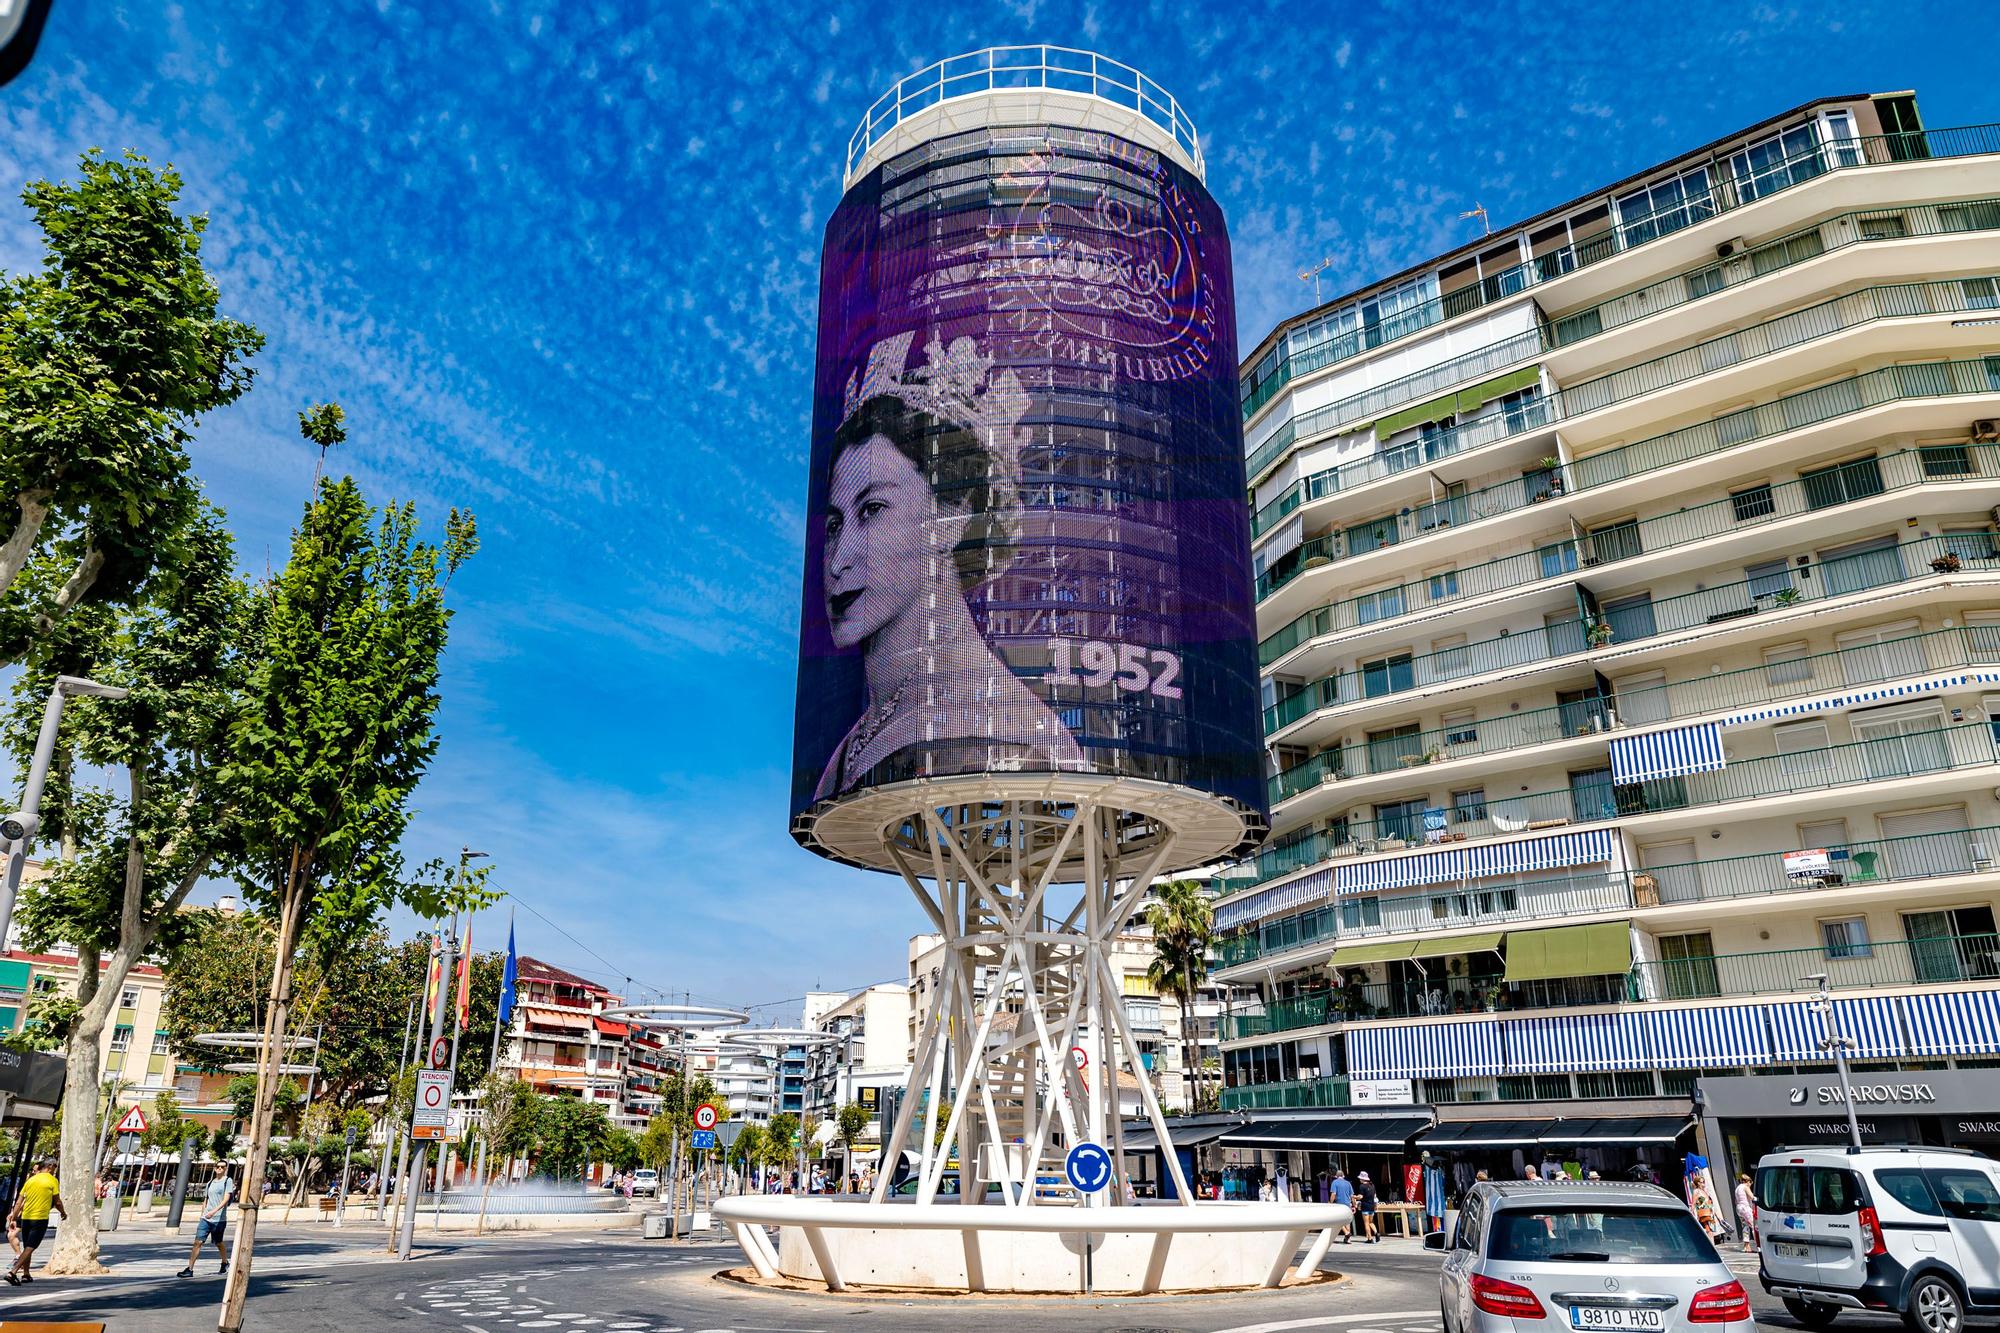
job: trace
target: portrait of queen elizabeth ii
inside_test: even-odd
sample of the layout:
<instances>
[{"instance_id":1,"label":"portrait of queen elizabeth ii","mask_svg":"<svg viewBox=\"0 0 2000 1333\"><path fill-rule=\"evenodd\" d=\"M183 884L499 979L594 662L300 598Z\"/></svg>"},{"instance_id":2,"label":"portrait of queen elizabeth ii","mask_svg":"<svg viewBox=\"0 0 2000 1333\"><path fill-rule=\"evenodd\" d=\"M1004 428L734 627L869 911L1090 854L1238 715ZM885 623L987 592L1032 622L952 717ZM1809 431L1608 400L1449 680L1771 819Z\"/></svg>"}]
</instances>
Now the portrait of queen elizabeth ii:
<instances>
[{"instance_id":1,"label":"portrait of queen elizabeth ii","mask_svg":"<svg viewBox=\"0 0 2000 1333\"><path fill-rule=\"evenodd\" d=\"M861 713L835 747L818 783L815 800L839 796L863 784L881 767L909 751L956 752L945 771L1009 768L1074 771L1090 768L1085 752L1047 704L1018 679L985 641L967 597L1009 564L1022 516L1015 434L1022 397L1011 375L985 383L990 365L965 337L946 349L933 342L925 365L905 375L902 367L912 335L901 335L876 347L865 380L850 382L846 415L829 443L820 589L832 646L861 656L866 697Z\"/></svg>"}]
</instances>

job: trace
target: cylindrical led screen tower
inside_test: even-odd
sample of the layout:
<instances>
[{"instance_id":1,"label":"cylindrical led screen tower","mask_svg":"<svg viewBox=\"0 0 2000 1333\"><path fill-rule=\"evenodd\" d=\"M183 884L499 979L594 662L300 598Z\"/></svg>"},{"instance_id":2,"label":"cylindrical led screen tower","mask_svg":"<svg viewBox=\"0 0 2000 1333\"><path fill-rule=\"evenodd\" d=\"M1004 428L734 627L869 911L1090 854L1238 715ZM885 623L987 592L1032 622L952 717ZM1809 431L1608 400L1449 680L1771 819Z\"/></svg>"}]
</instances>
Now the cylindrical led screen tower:
<instances>
[{"instance_id":1,"label":"cylindrical led screen tower","mask_svg":"<svg viewBox=\"0 0 2000 1333\"><path fill-rule=\"evenodd\" d=\"M1182 790L1232 810L1238 844L1260 832L1265 808L1230 256L1226 227L1186 148L1135 109L1120 122L1100 109L1063 122L954 124L948 115L866 155L825 231L793 775L794 828L803 843L842 859L881 864L820 817L852 798L922 780L1058 774Z\"/></svg>"}]
</instances>

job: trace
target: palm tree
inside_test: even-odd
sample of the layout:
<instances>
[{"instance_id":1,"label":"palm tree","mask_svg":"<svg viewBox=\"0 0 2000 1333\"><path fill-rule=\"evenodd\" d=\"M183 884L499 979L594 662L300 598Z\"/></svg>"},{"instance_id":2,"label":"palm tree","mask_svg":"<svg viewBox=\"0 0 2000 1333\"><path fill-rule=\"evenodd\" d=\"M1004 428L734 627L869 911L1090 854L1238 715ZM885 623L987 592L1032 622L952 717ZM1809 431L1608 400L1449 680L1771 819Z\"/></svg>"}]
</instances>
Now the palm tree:
<instances>
[{"instance_id":1,"label":"palm tree","mask_svg":"<svg viewBox=\"0 0 2000 1333\"><path fill-rule=\"evenodd\" d=\"M1200 1072L1199 1039L1195 1029L1194 1004L1208 977L1208 957L1214 930L1213 908L1199 881L1176 880L1159 887L1145 916L1154 938L1154 957L1147 970L1148 982L1158 994L1174 1001L1180 1010L1185 1080L1188 1088L1188 1110L1194 1110L1199 1102L1197 1087Z\"/></svg>"}]
</instances>

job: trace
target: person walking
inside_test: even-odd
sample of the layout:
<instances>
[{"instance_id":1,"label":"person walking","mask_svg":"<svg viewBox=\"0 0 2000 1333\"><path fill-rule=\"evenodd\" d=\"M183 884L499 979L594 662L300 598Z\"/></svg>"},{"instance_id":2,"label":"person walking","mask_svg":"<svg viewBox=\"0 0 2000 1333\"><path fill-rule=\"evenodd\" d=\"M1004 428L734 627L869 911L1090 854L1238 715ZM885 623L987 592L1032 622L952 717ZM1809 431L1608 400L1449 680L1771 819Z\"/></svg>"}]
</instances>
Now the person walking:
<instances>
[{"instance_id":1,"label":"person walking","mask_svg":"<svg viewBox=\"0 0 2000 1333\"><path fill-rule=\"evenodd\" d=\"M1347 1179L1343 1170L1336 1168L1329 1186L1331 1201L1352 1209L1354 1202L1354 1188L1351 1182ZM1351 1243L1354 1229L1351 1210L1348 1223L1343 1227L1342 1244Z\"/></svg>"},{"instance_id":2,"label":"person walking","mask_svg":"<svg viewBox=\"0 0 2000 1333\"><path fill-rule=\"evenodd\" d=\"M219 1164L206 1190L202 1209L195 1228L193 1243L186 1264L176 1275L183 1278L192 1277L204 1242L212 1240L219 1259L218 1276L228 1270L228 1257L223 1244L229 1203L235 1189L226 1165Z\"/></svg>"},{"instance_id":3,"label":"person walking","mask_svg":"<svg viewBox=\"0 0 2000 1333\"><path fill-rule=\"evenodd\" d=\"M1355 1190L1358 1209L1367 1243L1379 1243L1380 1237L1376 1230L1375 1217L1378 1200L1377 1192L1368 1172L1362 1171L1356 1175Z\"/></svg>"},{"instance_id":4,"label":"person walking","mask_svg":"<svg viewBox=\"0 0 2000 1333\"><path fill-rule=\"evenodd\" d=\"M1742 1248L1745 1253L1755 1251L1757 1247L1756 1234L1756 1206L1751 1184L1751 1176L1747 1173L1740 1173L1734 1191L1734 1203L1742 1238Z\"/></svg>"},{"instance_id":5,"label":"person walking","mask_svg":"<svg viewBox=\"0 0 2000 1333\"><path fill-rule=\"evenodd\" d=\"M32 1281L31 1267L35 1250L46 1236L52 1210L66 1222L70 1220L60 1198L59 1185L52 1159L45 1159L25 1183L8 1216L9 1239L17 1238L18 1252L13 1264L5 1274L8 1284L17 1286Z\"/></svg>"}]
</instances>

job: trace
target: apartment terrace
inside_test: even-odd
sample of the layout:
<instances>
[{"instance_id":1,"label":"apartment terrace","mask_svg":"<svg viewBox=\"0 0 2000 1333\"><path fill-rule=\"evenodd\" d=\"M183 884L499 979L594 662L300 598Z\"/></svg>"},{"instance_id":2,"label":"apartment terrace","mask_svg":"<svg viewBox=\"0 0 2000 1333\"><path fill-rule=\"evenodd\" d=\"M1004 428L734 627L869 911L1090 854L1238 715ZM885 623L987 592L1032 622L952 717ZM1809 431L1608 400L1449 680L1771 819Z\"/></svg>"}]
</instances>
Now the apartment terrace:
<instances>
[{"instance_id":1,"label":"apartment terrace","mask_svg":"<svg viewBox=\"0 0 2000 1333\"><path fill-rule=\"evenodd\" d=\"M1263 357L1246 377L1240 398L1246 422L1292 380L1596 264L1690 226L1839 170L2000 152L2000 125L1985 125L1838 140L1787 153L1755 176L1756 186L1749 191L1716 159L1700 190L1629 224L1618 221L1613 195L1580 203L1578 212L1599 215L1599 230L1574 236L1568 245L1483 277L1476 284L1448 292L1304 348L1284 350L1268 368ZM1680 169L1696 164L1682 159Z\"/></svg>"}]
</instances>

